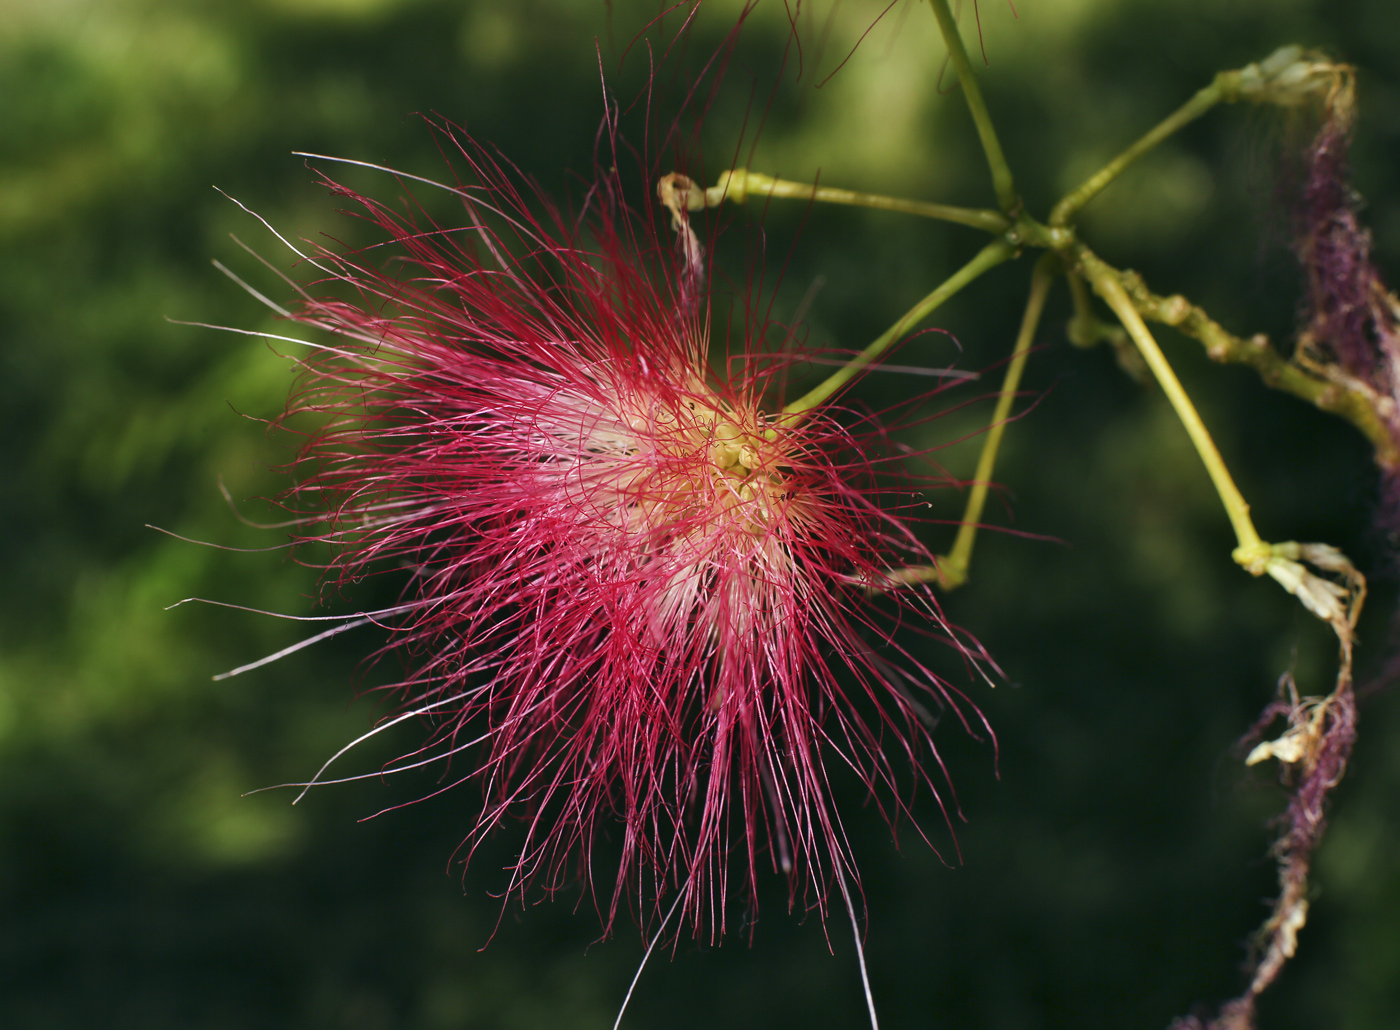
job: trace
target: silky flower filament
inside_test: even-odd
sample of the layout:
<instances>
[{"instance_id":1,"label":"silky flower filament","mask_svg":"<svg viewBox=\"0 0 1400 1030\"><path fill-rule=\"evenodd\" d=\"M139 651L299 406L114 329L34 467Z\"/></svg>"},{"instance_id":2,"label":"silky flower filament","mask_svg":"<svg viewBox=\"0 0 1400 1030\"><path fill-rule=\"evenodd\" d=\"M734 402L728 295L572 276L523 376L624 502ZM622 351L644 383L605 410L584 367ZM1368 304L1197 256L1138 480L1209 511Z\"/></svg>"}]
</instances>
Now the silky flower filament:
<instances>
[{"instance_id":1,"label":"silky flower filament","mask_svg":"<svg viewBox=\"0 0 1400 1030\"><path fill-rule=\"evenodd\" d=\"M828 781L831 764L850 769L893 824L905 819L916 783L942 803L948 789L930 733L934 710L952 711L970 731L982 723L973 706L896 638L900 623L947 643L962 665L991 668L977 644L946 623L930 588L919 584L874 604L865 587L900 566L933 560L908 518L912 481L877 420L821 404L794 418L762 407L797 356L778 360L756 349L766 327L745 323L713 342L707 308L695 302L694 247L681 258L617 202L616 182L606 177L584 229L528 195L474 144L446 133L479 184L465 195L466 229L443 229L412 206L399 213L331 182L386 238L358 254L323 249L307 257L356 300L304 291L292 319L332 334L334 343L311 351L284 426L311 421L294 468L299 481L287 504L301 514L325 513L324 525L301 538L331 544L333 583L410 570L399 615L379 620L406 674L386 687L431 724L430 739L402 768L439 756L466 766L447 779L476 781L486 797L462 852L467 860L503 822L522 826L506 894L562 890L583 879L608 929L626 905L645 923L675 906L697 935L722 936L736 895L755 913L762 867L785 878L790 902L827 911L828 889L859 883ZM736 356L729 379L714 374L708 356L716 344ZM390 266L380 257L386 244L402 256Z\"/></svg>"}]
</instances>

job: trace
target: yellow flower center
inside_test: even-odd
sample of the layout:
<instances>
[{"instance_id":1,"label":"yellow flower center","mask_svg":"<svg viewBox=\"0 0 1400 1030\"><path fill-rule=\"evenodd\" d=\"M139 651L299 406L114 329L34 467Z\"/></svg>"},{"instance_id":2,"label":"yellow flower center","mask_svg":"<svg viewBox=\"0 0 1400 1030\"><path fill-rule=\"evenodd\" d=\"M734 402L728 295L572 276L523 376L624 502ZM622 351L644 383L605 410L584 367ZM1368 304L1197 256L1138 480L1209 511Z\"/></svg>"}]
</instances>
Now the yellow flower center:
<instances>
[{"instance_id":1,"label":"yellow flower center","mask_svg":"<svg viewBox=\"0 0 1400 1030\"><path fill-rule=\"evenodd\" d=\"M735 410L706 388L695 384L688 396L667 403L653 398L648 406L640 405L627 417L631 436L620 450L626 469L617 484L630 503L641 508L650 525L686 523L701 518L726 517L751 534L763 534L771 523L775 507L786 495L785 463L779 442L765 438L762 415Z\"/></svg>"}]
</instances>

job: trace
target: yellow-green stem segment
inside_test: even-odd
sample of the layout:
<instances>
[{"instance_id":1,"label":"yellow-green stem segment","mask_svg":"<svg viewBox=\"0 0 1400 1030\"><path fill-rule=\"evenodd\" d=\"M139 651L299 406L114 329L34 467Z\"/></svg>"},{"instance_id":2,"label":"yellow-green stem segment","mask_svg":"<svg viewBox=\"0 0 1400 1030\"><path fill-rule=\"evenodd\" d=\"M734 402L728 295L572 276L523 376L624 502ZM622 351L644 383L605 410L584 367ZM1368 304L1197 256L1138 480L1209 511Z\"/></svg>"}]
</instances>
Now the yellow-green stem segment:
<instances>
[{"instance_id":1,"label":"yellow-green stem segment","mask_svg":"<svg viewBox=\"0 0 1400 1030\"><path fill-rule=\"evenodd\" d=\"M822 186L780 179L743 169L736 169L720 174L716 185L705 190L705 206L715 207L724 199L743 204L750 196L805 200L893 211L962 224L1000 235L1012 226L1010 220L996 210L967 208Z\"/></svg>"},{"instance_id":2,"label":"yellow-green stem segment","mask_svg":"<svg viewBox=\"0 0 1400 1030\"><path fill-rule=\"evenodd\" d=\"M1238 73L1222 73L1208 86L1198 91L1193 98L1126 149L1101 169L1059 201L1051 211L1048 225L1055 227L1066 226L1084 206L1128 168L1134 162L1184 126L1202 115L1224 99L1227 74L1238 77Z\"/></svg>"},{"instance_id":3,"label":"yellow-green stem segment","mask_svg":"<svg viewBox=\"0 0 1400 1030\"><path fill-rule=\"evenodd\" d=\"M1017 248L1003 240L997 240L985 247L970 261L921 300L893 325L825 381L784 407L781 412L786 416L798 416L824 403L843 388L864 369L881 358L884 353L920 321L963 288L987 271L1014 256Z\"/></svg>"},{"instance_id":4,"label":"yellow-green stem segment","mask_svg":"<svg viewBox=\"0 0 1400 1030\"><path fill-rule=\"evenodd\" d=\"M1057 255L1045 254L1038 261L1033 272L1027 305L990 425L985 438L965 512L952 548L946 558L938 562L938 581L949 590L966 582L975 537L981 522L998 452L1051 284L1062 265Z\"/></svg>"},{"instance_id":5,"label":"yellow-green stem segment","mask_svg":"<svg viewBox=\"0 0 1400 1030\"><path fill-rule=\"evenodd\" d=\"M936 18L976 128L990 171L999 205L1004 212L1013 213L1020 208L1020 200L1015 189L1013 177L1001 147L954 18L946 0L930 0Z\"/></svg>"},{"instance_id":6,"label":"yellow-green stem segment","mask_svg":"<svg viewBox=\"0 0 1400 1030\"><path fill-rule=\"evenodd\" d=\"M1206 427L1114 271L1085 250L1080 255L1082 266L1095 290L1114 312L1140 351L1187 431L1213 482L1235 531L1238 544L1233 556L1237 562L1256 574L1264 571L1262 562L1272 555L1272 548L1260 537L1251 520L1248 505L1233 480Z\"/></svg>"}]
</instances>

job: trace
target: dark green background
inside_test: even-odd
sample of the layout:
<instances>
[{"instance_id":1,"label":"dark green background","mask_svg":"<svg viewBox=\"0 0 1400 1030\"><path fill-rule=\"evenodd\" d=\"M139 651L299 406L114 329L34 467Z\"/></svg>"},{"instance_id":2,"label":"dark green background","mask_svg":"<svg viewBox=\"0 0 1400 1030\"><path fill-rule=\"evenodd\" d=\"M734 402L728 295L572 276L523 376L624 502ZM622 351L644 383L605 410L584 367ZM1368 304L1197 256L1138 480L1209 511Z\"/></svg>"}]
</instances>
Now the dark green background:
<instances>
[{"instance_id":1,"label":"dark green background","mask_svg":"<svg viewBox=\"0 0 1400 1030\"><path fill-rule=\"evenodd\" d=\"M246 613L166 604L193 595L305 614L316 579L282 554L215 551L157 535L143 523L242 547L277 542L237 523L217 494L220 475L237 498L277 493L286 449L252 420L277 413L290 383L290 364L258 340L173 324L167 318L276 330L264 310L209 266L217 257L283 299L287 292L227 238L234 231L285 269L288 254L211 185L239 197L293 237L348 232L294 149L365 158L431 175L441 168L430 136L409 112L436 110L501 148L557 196L587 179L601 109L596 38L610 87L630 100L646 74L645 46L618 61L654 5L590 0L490 3L467 0L16 0L0 7L0 520L0 1023L9 1028L608 1027L642 948L630 926L606 943L576 895L505 913L489 949L511 827L463 874L450 860L478 801L470 788L363 823L356 819L426 791L429 781L332 787L291 808L289 794L243 792L303 777L374 720L373 703L351 701L367 638L350 636L248 676L213 684L210 675L291 643L296 627ZM1077 352L1063 342L1064 295L1056 293L1028 379L1040 405L1009 431L995 520L1055 542L992 534L980 542L971 584L947 606L1003 663L1005 685L970 688L1000 735L999 779L990 747L940 731L966 810L961 866L945 866L910 834L897 852L877 818L846 798L870 904L870 972L886 1028L1151 1028L1238 990L1244 941L1274 889L1266 821L1281 803L1267 768L1245 774L1231 748L1292 662L1305 692L1327 688L1330 645L1292 599L1231 565L1229 529L1197 460L1159 393L1132 385L1104 352ZM989 58L981 77L1025 196L1039 213L1066 187L1224 68L1242 65L1289 41L1322 46L1360 66L1362 113L1355 163L1381 265L1400 275L1400 9L1390 0L1086 0L1073 4L1021 0L1019 22L998 2L983 4ZM940 94L928 10L900 3L838 76L814 90L882 5L846 2L818 56L823 7L809 26L803 79L769 94L787 38L781 5L763 0L703 133L712 171L767 111L754 168L973 205L991 201L960 97ZM1185 291L1233 329L1287 339L1298 306L1283 213L1269 204L1286 123L1268 112L1224 109L1173 140L1085 215L1085 234L1108 260L1142 269L1159 292ZM1366 702L1354 766L1339 794L1301 953L1261 1009L1266 1030L1400 1026L1400 701L1384 693ZM1270 539L1321 539L1343 545L1377 579L1362 664L1378 662L1394 597L1391 546L1369 526L1374 478L1357 434L1164 332L1165 341ZM847 927L794 916L769 882L751 948L740 931L718 949L686 943L647 970L627 1026L860 1026L863 1015ZM974 250L972 231L801 205L771 210L764 224L781 319L823 275L810 319L813 342L858 347ZM997 362L1010 345L1029 271L1026 261L990 276L941 314L974 370ZM733 20L734 4L708 4L661 79L660 111ZM989 411L986 403L932 423L923 441L955 440ZM741 286L757 212L738 213L729 277ZM942 364L952 346L934 337L908 348L904 361ZM360 758L362 769L415 743L409 728ZM945 452L952 472L969 475L973 452ZM944 855L956 854L932 810L926 819ZM892 378L870 384L891 398L909 386ZM935 498L939 517L957 517L952 493Z\"/></svg>"}]
</instances>

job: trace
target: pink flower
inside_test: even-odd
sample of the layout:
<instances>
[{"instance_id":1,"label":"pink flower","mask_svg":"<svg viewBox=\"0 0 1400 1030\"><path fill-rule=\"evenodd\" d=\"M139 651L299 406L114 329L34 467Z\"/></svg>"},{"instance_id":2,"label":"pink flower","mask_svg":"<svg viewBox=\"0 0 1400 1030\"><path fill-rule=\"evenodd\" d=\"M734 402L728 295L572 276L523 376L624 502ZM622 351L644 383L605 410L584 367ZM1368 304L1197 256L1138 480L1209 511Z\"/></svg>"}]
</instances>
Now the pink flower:
<instances>
[{"instance_id":1,"label":"pink flower","mask_svg":"<svg viewBox=\"0 0 1400 1030\"><path fill-rule=\"evenodd\" d=\"M933 789L932 709L951 709L967 725L969 704L893 639L899 621L942 639L973 663L981 652L947 626L929 589L913 585L876 600L869 591L894 567L933 560L898 511L912 488L874 419L843 410L773 416L787 362L757 351L764 325L731 328L727 379L708 364L714 333L672 256L672 248L621 206L615 174L595 187L582 226L523 193L515 176L472 144L447 136L480 185L457 188L467 226L442 229L409 202L400 213L333 183L387 239L359 253L318 252L314 263L359 295L352 303L306 293L294 319L335 334L311 359L288 412L319 420L297 458L293 505L325 513L326 529L308 538L334 543L339 581L409 570L403 603L383 618L407 674L389 688L432 724L429 742L405 764L447 760L454 781L475 780L486 794L465 854L501 823L518 819L524 829L508 889L553 891L582 876L608 929L626 898L645 922L669 896L698 933L723 934L727 898L754 892L770 868L824 915L828 888L854 876L851 852L830 796L828 765L850 768L895 824L919 781Z\"/></svg>"}]
</instances>

